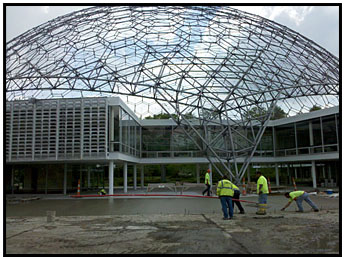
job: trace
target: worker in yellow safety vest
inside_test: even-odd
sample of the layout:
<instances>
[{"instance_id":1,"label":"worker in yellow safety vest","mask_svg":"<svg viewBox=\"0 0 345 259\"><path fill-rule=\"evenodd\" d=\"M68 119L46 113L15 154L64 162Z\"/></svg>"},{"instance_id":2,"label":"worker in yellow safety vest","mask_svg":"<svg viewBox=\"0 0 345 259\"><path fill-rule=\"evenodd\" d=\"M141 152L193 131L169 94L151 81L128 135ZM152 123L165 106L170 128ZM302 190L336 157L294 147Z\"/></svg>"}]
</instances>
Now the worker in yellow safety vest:
<instances>
[{"instance_id":1,"label":"worker in yellow safety vest","mask_svg":"<svg viewBox=\"0 0 345 259\"><path fill-rule=\"evenodd\" d=\"M107 194L105 190L103 189L102 189L97 193L100 195L106 195Z\"/></svg>"},{"instance_id":2,"label":"worker in yellow safety vest","mask_svg":"<svg viewBox=\"0 0 345 259\"><path fill-rule=\"evenodd\" d=\"M267 204L267 199L269 191L268 192L268 187L267 180L262 174L259 170L256 174L257 178L258 178L257 183L257 193L259 196L259 200L258 198L259 204L258 211L255 213L259 215L264 215L266 214Z\"/></svg>"},{"instance_id":3,"label":"worker in yellow safety vest","mask_svg":"<svg viewBox=\"0 0 345 259\"><path fill-rule=\"evenodd\" d=\"M302 204L303 200L309 204L313 209L316 212L320 211L319 210L318 208L311 200L308 193L304 191L294 191L292 192L288 192L284 194L286 198L290 199L289 200L287 204L281 209L283 211L291 204L293 200L295 200L299 209L297 212L303 212L303 208Z\"/></svg>"},{"instance_id":4,"label":"worker in yellow safety vest","mask_svg":"<svg viewBox=\"0 0 345 259\"><path fill-rule=\"evenodd\" d=\"M225 175L222 178L222 180L218 182L217 191L217 195L220 199L222 208L223 214L224 215L223 220L229 220L233 218L233 211L232 198L234 195L233 184L229 181Z\"/></svg>"},{"instance_id":5,"label":"worker in yellow safety vest","mask_svg":"<svg viewBox=\"0 0 345 259\"><path fill-rule=\"evenodd\" d=\"M205 182L206 188L202 193L204 196L205 192L207 192L207 196L210 196L210 190L211 186L210 181L210 174L211 170L209 169L208 169L205 175Z\"/></svg>"}]
</instances>

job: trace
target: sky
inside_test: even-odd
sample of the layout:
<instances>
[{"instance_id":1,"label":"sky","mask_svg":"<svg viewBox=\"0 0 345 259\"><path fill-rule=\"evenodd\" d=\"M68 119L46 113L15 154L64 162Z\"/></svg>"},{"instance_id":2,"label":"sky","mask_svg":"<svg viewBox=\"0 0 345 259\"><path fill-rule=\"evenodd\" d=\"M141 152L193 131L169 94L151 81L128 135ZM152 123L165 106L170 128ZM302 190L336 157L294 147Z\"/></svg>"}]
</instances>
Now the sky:
<instances>
[{"instance_id":1,"label":"sky","mask_svg":"<svg viewBox=\"0 0 345 259\"><path fill-rule=\"evenodd\" d=\"M339 58L339 7L335 6L233 6L233 7L250 13L259 15L286 26L300 33L326 49ZM59 16L67 14L71 12L86 8L86 6L6 6L6 42L30 29Z\"/></svg>"}]
</instances>

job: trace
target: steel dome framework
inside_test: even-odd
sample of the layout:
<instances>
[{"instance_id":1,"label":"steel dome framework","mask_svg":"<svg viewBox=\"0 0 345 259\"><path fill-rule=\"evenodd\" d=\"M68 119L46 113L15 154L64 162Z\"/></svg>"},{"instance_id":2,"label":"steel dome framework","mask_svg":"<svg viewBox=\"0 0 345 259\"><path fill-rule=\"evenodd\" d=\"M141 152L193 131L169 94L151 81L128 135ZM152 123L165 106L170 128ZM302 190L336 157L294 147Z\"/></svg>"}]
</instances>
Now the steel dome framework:
<instances>
[{"instance_id":1,"label":"steel dome framework","mask_svg":"<svg viewBox=\"0 0 345 259\"><path fill-rule=\"evenodd\" d=\"M308 39L286 27L264 18L228 7L206 6L103 6L89 8L57 18L30 30L7 43L6 50L6 100L37 98L72 97L103 95L127 95L134 103L134 111L140 110L140 105L150 99L165 113L172 115L173 119L205 154L221 175L222 167L238 181L242 178L270 119L274 109L278 104L289 116L306 111L315 104L322 107L330 107L339 104L339 59ZM245 157L242 167L237 166L238 157ZM218 132L210 132L210 125L218 125ZM254 116L252 111L259 108L264 112Z\"/></svg>"}]
</instances>

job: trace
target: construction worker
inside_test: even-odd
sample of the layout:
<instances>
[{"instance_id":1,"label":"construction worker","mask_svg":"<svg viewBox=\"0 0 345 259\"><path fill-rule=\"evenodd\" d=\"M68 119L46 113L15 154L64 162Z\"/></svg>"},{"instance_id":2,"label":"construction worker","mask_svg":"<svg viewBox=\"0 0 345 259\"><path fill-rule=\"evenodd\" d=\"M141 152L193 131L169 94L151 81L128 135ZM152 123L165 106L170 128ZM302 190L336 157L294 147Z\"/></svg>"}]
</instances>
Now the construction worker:
<instances>
[{"instance_id":1,"label":"construction worker","mask_svg":"<svg viewBox=\"0 0 345 259\"><path fill-rule=\"evenodd\" d=\"M259 204L258 211L255 213L258 215L264 215L266 214L267 204L267 197L269 192L268 189L267 179L264 177L260 171L259 170L256 174L257 178L258 178L257 183L257 193L259 196Z\"/></svg>"},{"instance_id":2,"label":"construction worker","mask_svg":"<svg viewBox=\"0 0 345 259\"><path fill-rule=\"evenodd\" d=\"M107 194L105 190L103 189L102 189L97 193L100 195L106 195Z\"/></svg>"},{"instance_id":3,"label":"construction worker","mask_svg":"<svg viewBox=\"0 0 345 259\"><path fill-rule=\"evenodd\" d=\"M284 194L286 198L290 199L289 200L287 204L280 210L283 211L291 204L293 200L295 200L299 209L297 212L303 212L303 208L302 204L303 200L306 202L313 208L314 212L318 212L319 210L318 208L311 200L308 193L304 191L295 191L291 192L287 192Z\"/></svg>"},{"instance_id":4,"label":"construction worker","mask_svg":"<svg viewBox=\"0 0 345 259\"><path fill-rule=\"evenodd\" d=\"M232 202L233 209L234 209L234 205L235 203L240 211L240 214L245 214L244 210L239 200L240 199L240 195L241 193L239 188L234 184L233 183L234 194Z\"/></svg>"},{"instance_id":5,"label":"construction worker","mask_svg":"<svg viewBox=\"0 0 345 259\"><path fill-rule=\"evenodd\" d=\"M231 220L233 217L233 209L232 198L234 195L233 184L229 181L225 175L222 178L222 180L218 182L217 191L217 196L220 197L223 214L224 215L223 220Z\"/></svg>"},{"instance_id":6,"label":"construction worker","mask_svg":"<svg viewBox=\"0 0 345 259\"><path fill-rule=\"evenodd\" d=\"M208 169L205 175L205 182L206 188L202 193L204 196L205 192L207 192L207 196L210 196L210 190L211 186L210 183L210 174L209 174L211 171L212 170Z\"/></svg>"}]
</instances>

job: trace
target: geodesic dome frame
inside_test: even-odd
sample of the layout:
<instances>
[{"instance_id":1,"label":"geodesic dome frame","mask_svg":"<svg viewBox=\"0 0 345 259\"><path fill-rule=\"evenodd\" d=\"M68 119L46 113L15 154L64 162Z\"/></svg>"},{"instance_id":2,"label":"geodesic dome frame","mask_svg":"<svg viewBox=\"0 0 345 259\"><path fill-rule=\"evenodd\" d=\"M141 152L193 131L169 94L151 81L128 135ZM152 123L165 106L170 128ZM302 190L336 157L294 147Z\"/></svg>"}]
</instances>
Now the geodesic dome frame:
<instances>
[{"instance_id":1,"label":"geodesic dome frame","mask_svg":"<svg viewBox=\"0 0 345 259\"><path fill-rule=\"evenodd\" d=\"M329 107L339 104L339 60L320 46L286 27L258 16L239 11L230 7L204 6L103 6L89 8L59 17L30 30L7 43L6 54L6 100L36 98L73 97L103 95L126 95L132 100L135 112L140 111L147 100L155 100L154 114L158 111L178 115L172 118L184 128L186 135L191 137L212 163L220 163L232 174L224 159L236 164L236 157L243 156L247 158L239 171L235 165L236 178L241 179L255 151L274 109L278 105L289 115L306 111L314 105ZM211 140L207 126L213 123L222 128ZM259 106L266 112L258 116L252 116L250 112ZM223 141L229 144L221 147L214 144ZM250 129L251 135L243 134L243 129ZM198 123L191 123L191 117ZM242 146L236 151L235 146Z\"/></svg>"}]
</instances>

